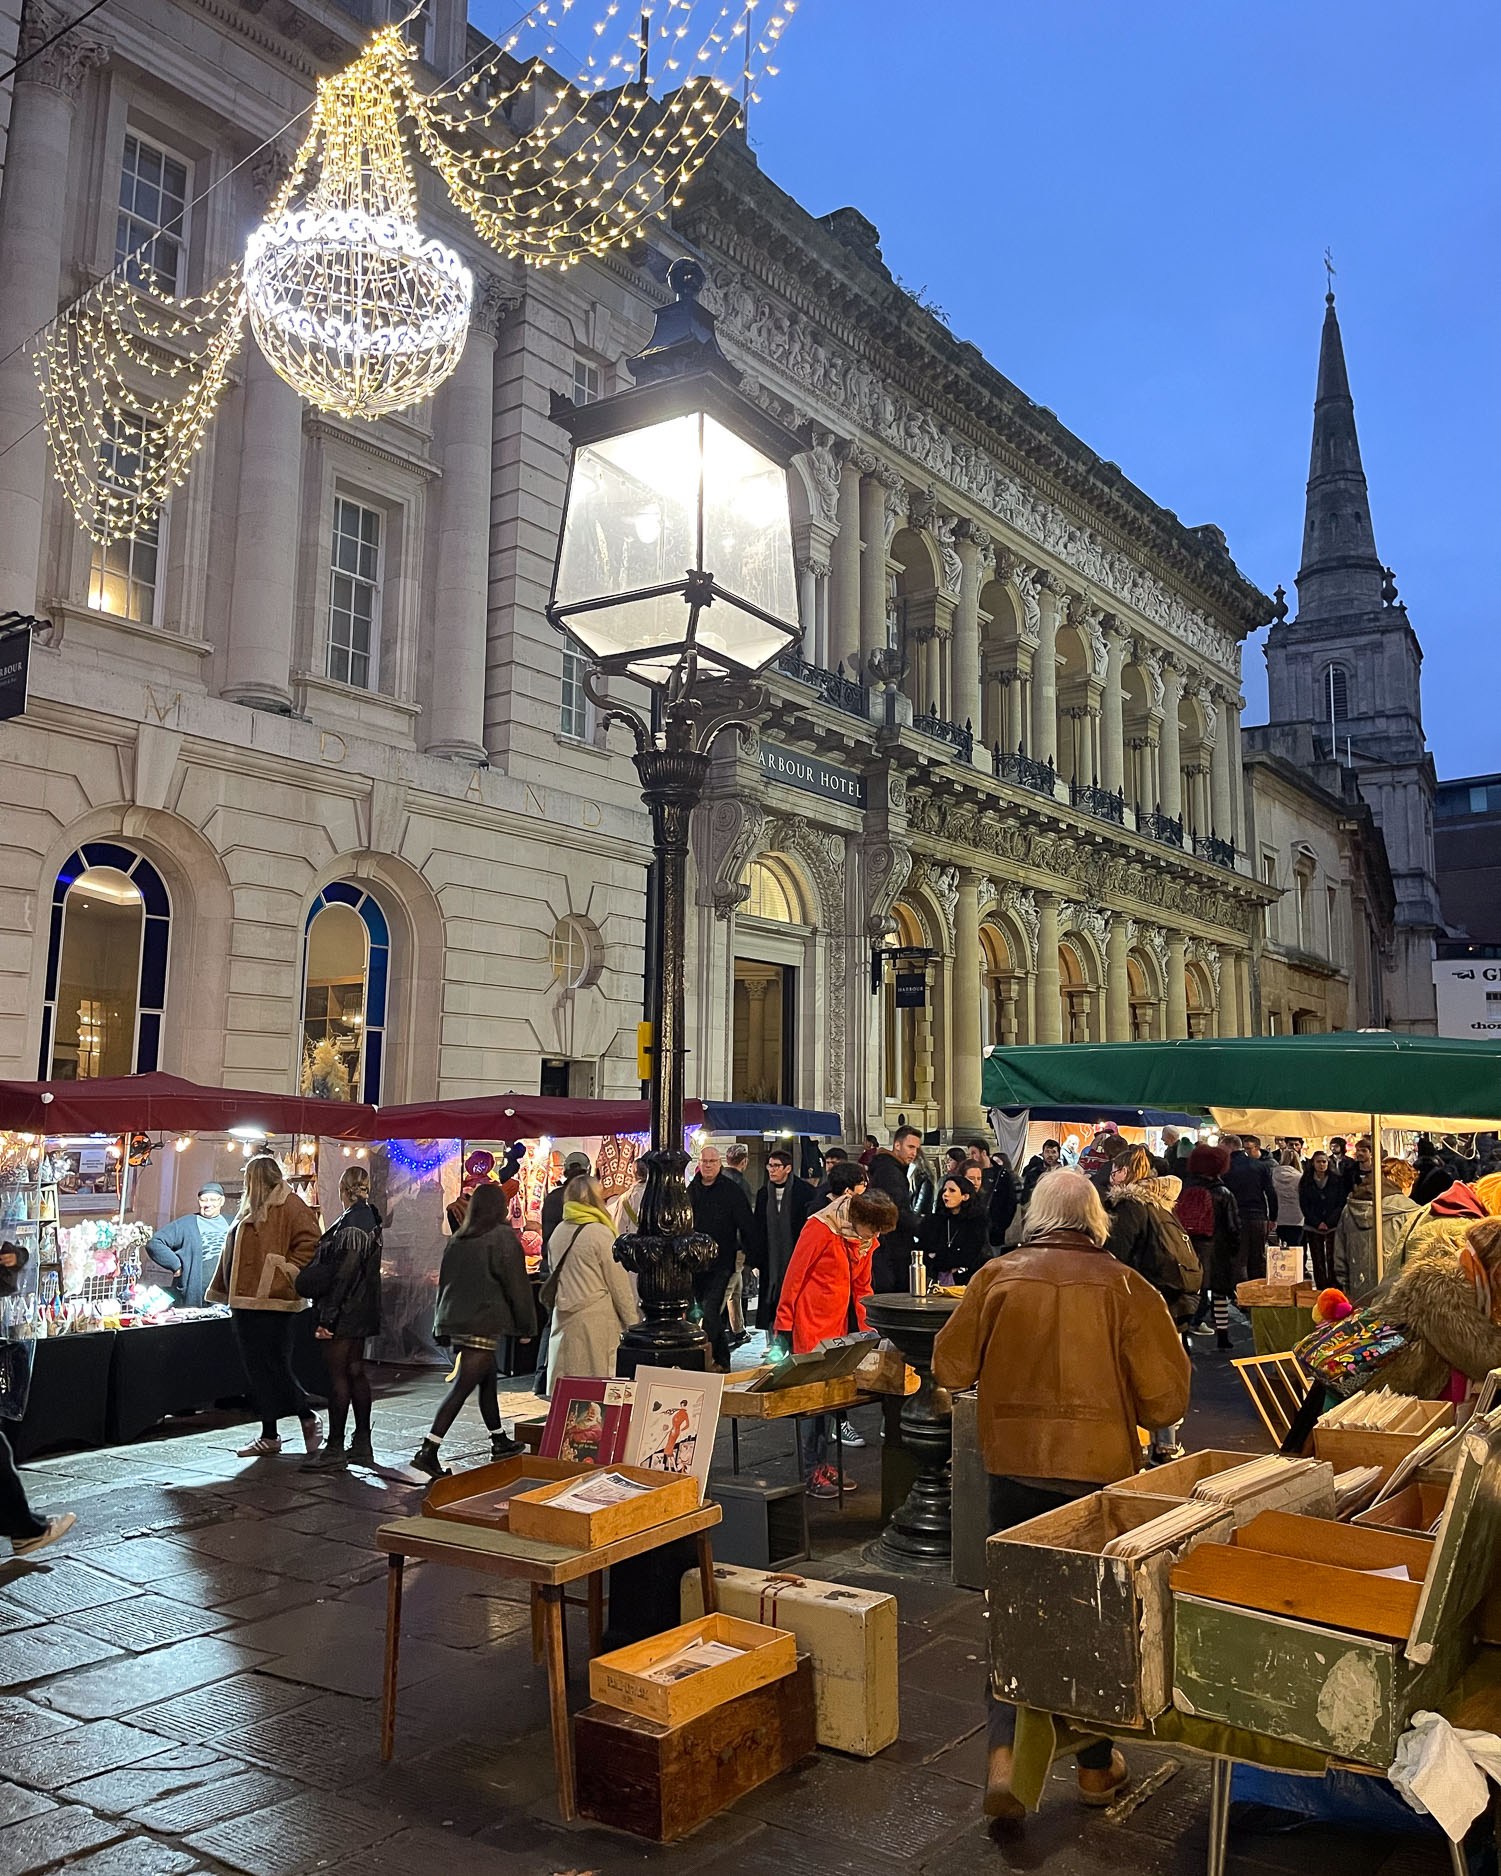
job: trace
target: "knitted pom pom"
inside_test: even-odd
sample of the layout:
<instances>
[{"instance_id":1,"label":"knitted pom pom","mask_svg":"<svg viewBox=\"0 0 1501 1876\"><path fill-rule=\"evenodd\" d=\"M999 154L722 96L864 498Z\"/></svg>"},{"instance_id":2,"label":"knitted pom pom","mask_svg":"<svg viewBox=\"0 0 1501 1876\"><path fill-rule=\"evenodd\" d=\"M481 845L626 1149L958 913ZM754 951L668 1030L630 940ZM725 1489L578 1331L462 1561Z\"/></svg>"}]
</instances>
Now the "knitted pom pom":
<instances>
[{"instance_id":1,"label":"knitted pom pom","mask_svg":"<svg viewBox=\"0 0 1501 1876\"><path fill-rule=\"evenodd\" d=\"M1338 1321L1352 1314L1355 1307L1341 1290L1331 1287L1320 1292L1314 1303L1312 1312L1315 1323L1326 1324Z\"/></svg>"}]
</instances>

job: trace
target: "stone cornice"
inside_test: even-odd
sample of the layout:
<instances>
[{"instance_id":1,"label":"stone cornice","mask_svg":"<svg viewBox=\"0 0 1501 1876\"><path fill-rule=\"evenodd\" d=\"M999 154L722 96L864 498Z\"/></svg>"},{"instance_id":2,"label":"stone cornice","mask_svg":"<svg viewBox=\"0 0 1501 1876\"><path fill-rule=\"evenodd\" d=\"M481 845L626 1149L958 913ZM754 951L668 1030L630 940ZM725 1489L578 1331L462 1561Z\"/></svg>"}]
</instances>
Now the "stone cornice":
<instances>
[{"instance_id":1,"label":"stone cornice","mask_svg":"<svg viewBox=\"0 0 1501 1876\"><path fill-rule=\"evenodd\" d=\"M302 427L304 435L323 441L335 441L385 464L425 480L439 479L443 471L431 459L413 452L409 453L310 408L303 412Z\"/></svg>"}]
</instances>

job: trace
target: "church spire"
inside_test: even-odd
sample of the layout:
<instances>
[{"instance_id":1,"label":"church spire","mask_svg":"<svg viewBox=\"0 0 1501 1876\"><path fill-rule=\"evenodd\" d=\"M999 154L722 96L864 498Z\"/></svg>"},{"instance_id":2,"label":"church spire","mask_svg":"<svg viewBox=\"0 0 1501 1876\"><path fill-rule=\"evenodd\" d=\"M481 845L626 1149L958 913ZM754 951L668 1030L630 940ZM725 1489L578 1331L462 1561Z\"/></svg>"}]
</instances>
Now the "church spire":
<instances>
[{"instance_id":1,"label":"church spire","mask_svg":"<svg viewBox=\"0 0 1501 1876\"><path fill-rule=\"evenodd\" d=\"M1376 548L1334 295L1332 289L1327 295L1321 343L1301 566L1297 578L1300 623L1330 620L1381 608L1384 573Z\"/></svg>"}]
</instances>

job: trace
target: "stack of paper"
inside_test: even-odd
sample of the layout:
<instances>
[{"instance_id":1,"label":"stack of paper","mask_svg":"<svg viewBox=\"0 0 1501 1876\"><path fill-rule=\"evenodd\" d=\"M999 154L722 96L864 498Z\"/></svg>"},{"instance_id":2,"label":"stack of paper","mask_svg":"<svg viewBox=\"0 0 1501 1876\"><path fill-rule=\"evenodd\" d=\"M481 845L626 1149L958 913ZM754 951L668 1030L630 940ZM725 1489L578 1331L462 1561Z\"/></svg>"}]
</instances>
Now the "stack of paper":
<instances>
[{"instance_id":1,"label":"stack of paper","mask_svg":"<svg viewBox=\"0 0 1501 1876\"><path fill-rule=\"evenodd\" d=\"M1220 1506L1186 1501L1131 1531L1123 1533L1107 1542L1101 1554L1105 1558L1139 1561L1170 1548L1175 1549L1202 1532L1222 1522L1224 1513Z\"/></svg>"},{"instance_id":2,"label":"stack of paper","mask_svg":"<svg viewBox=\"0 0 1501 1876\"><path fill-rule=\"evenodd\" d=\"M1365 1430L1402 1431L1411 1418L1421 1418L1412 1411L1426 1408L1432 1404L1382 1388L1353 1395L1327 1411L1318 1422L1318 1426Z\"/></svg>"},{"instance_id":3,"label":"stack of paper","mask_svg":"<svg viewBox=\"0 0 1501 1876\"><path fill-rule=\"evenodd\" d=\"M644 1673L643 1678L663 1684L673 1684L712 1667L734 1659L747 1651L727 1643L701 1638L689 1644Z\"/></svg>"},{"instance_id":4,"label":"stack of paper","mask_svg":"<svg viewBox=\"0 0 1501 1876\"><path fill-rule=\"evenodd\" d=\"M579 1479L551 1497L549 1505L570 1510L591 1511L614 1505L654 1489L651 1485L630 1479L617 1472L607 1472Z\"/></svg>"},{"instance_id":5,"label":"stack of paper","mask_svg":"<svg viewBox=\"0 0 1501 1876\"><path fill-rule=\"evenodd\" d=\"M1193 1498L1201 1502L1224 1506L1234 1505L1276 1487L1281 1487L1305 1476L1319 1463L1311 1459L1289 1458L1272 1453L1207 1478L1194 1487Z\"/></svg>"},{"instance_id":6,"label":"stack of paper","mask_svg":"<svg viewBox=\"0 0 1501 1876\"><path fill-rule=\"evenodd\" d=\"M1382 1469L1375 1465L1353 1468L1337 1474L1335 1480L1336 1518L1341 1521L1346 1521L1365 1508L1371 1502L1380 1486Z\"/></svg>"}]
</instances>

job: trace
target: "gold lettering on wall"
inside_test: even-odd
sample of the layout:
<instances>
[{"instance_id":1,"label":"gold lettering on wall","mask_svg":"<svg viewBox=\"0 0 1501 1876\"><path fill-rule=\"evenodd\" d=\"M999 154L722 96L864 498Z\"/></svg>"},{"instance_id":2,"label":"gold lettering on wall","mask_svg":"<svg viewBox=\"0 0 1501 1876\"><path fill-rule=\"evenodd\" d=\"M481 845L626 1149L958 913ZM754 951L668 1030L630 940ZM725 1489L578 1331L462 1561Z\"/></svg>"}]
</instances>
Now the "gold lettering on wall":
<instances>
[{"instance_id":1,"label":"gold lettering on wall","mask_svg":"<svg viewBox=\"0 0 1501 1876\"><path fill-rule=\"evenodd\" d=\"M482 770L476 767L472 772L466 791L464 799L482 803L484 799L482 784Z\"/></svg>"},{"instance_id":2,"label":"gold lettering on wall","mask_svg":"<svg viewBox=\"0 0 1501 1876\"><path fill-rule=\"evenodd\" d=\"M336 732L324 730L320 732L320 741L319 745L320 759L331 764L343 763L347 755L347 745L342 737Z\"/></svg>"},{"instance_id":3,"label":"gold lettering on wall","mask_svg":"<svg viewBox=\"0 0 1501 1876\"><path fill-rule=\"evenodd\" d=\"M144 714L155 718L159 724L164 724L168 718L180 708L183 694L179 691L172 693L164 704L157 695L152 685L145 685Z\"/></svg>"},{"instance_id":4,"label":"gold lettering on wall","mask_svg":"<svg viewBox=\"0 0 1501 1876\"><path fill-rule=\"evenodd\" d=\"M583 826L587 828L596 828L602 825L602 812L597 803L586 799L581 805L581 821Z\"/></svg>"},{"instance_id":5,"label":"gold lettering on wall","mask_svg":"<svg viewBox=\"0 0 1501 1876\"><path fill-rule=\"evenodd\" d=\"M528 782L525 786L525 798L528 809L545 818L547 814L546 795Z\"/></svg>"}]
</instances>

